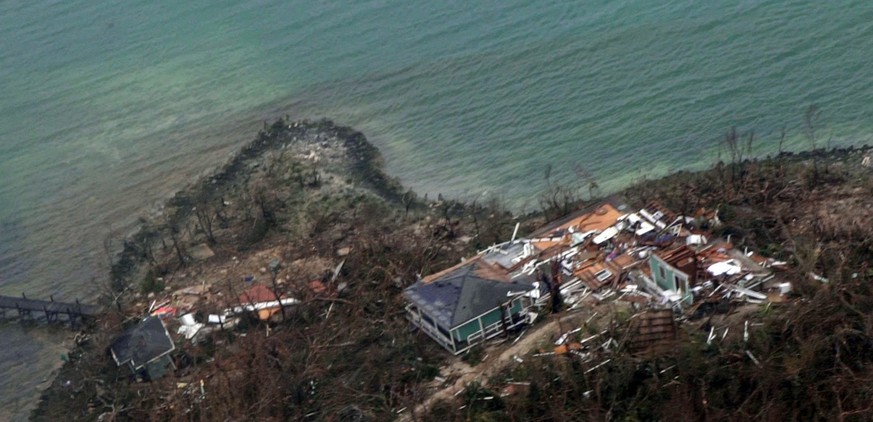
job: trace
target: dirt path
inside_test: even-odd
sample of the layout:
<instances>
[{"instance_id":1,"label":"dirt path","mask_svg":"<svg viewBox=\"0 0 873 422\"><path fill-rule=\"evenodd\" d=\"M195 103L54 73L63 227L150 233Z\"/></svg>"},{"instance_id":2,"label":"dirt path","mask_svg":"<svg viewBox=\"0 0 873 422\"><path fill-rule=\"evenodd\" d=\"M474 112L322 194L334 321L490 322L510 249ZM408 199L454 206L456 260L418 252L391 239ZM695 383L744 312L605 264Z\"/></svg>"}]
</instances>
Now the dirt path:
<instances>
[{"instance_id":1,"label":"dirt path","mask_svg":"<svg viewBox=\"0 0 873 422\"><path fill-rule=\"evenodd\" d=\"M441 371L444 377L459 376L452 384L442 387L435 383L433 388L439 389L426 398L411 411L405 412L398 417L398 421L409 422L416 420L415 415L424 415L432 405L442 400L451 400L456 394L464 389L468 383L476 381L484 386L491 377L498 373L514 360L514 355L523 358L539 344L547 340L554 340L561 334L560 329L567 330L577 327L572 323L582 318L586 318L592 313L590 308L570 314L565 314L529 329L519 341L508 346L502 345L486 349L487 357L480 363L473 367L457 359Z\"/></svg>"}]
</instances>

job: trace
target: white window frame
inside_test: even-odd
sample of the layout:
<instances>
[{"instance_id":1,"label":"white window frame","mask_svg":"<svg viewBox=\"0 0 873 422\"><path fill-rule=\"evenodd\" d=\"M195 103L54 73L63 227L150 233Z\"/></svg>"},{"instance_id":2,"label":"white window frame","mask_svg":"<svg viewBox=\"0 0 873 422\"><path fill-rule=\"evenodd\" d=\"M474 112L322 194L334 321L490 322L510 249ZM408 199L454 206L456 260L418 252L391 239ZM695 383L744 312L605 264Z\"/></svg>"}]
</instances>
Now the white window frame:
<instances>
[{"instance_id":1,"label":"white window frame","mask_svg":"<svg viewBox=\"0 0 873 422\"><path fill-rule=\"evenodd\" d=\"M595 278L599 281L602 282L607 280L613 276L613 274L607 269L601 269L603 270L599 271L595 274Z\"/></svg>"}]
</instances>

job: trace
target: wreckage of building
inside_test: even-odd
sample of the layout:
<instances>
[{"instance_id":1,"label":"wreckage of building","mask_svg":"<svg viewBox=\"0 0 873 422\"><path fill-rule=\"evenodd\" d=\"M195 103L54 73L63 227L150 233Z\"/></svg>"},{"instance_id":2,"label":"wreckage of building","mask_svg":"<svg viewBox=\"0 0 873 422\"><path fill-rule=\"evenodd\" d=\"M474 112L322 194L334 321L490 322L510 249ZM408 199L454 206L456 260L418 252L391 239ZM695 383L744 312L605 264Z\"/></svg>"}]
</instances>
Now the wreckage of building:
<instances>
[{"instance_id":1,"label":"wreckage of building","mask_svg":"<svg viewBox=\"0 0 873 422\"><path fill-rule=\"evenodd\" d=\"M461 353L476 344L532 321L539 311L557 309L553 299L558 296L564 309L575 309L590 301L618 300L631 303L636 309L665 309L675 313L692 310L701 304L727 300L759 303L790 290L790 285L775 283L770 267L782 264L747 251L736 250L728 239L717 239L706 229L720 225L716 213L700 210L693 215L680 215L655 203L639 209L633 209L619 201L611 199L547 225L526 238L516 239L492 246L461 264L420 280L404 292L409 304L407 310L410 321L452 353Z\"/></svg>"}]
</instances>

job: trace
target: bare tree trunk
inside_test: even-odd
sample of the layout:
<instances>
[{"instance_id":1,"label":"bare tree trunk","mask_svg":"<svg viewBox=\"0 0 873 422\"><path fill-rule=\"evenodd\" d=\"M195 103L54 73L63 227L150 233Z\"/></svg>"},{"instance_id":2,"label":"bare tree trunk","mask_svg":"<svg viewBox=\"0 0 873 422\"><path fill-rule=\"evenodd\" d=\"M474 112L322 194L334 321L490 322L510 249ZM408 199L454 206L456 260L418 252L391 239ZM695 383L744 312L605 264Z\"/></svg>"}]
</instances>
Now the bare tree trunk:
<instances>
[{"instance_id":1,"label":"bare tree trunk","mask_svg":"<svg viewBox=\"0 0 873 422\"><path fill-rule=\"evenodd\" d=\"M177 225L172 225L170 228L170 235L172 242L172 246L176 254L180 264L180 266L186 266L185 253L183 252L183 248L181 244L180 231Z\"/></svg>"},{"instance_id":2,"label":"bare tree trunk","mask_svg":"<svg viewBox=\"0 0 873 422\"><path fill-rule=\"evenodd\" d=\"M819 116L820 111L816 105L812 104L808 108L804 116L804 128L807 136L810 143L813 156L813 174L812 183L813 185L817 183L819 178L818 159L816 152L817 148L816 127L817 120Z\"/></svg>"},{"instance_id":3,"label":"bare tree trunk","mask_svg":"<svg viewBox=\"0 0 873 422\"><path fill-rule=\"evenodd\" d=\"M274 295L276 299L279 304L280 310L282 316L282 320L285 321L286 319L286 313L285 306L282 301L278 292L279 292L277 280L278 269L273 271L271 271L271 283Z\"/></svg>"},{"instance_id":4,"label":"bare tree trunk","mask_svg":"<svg viewBox=\"0 0 873 422\"><path fill-rule=\"evenodd\" d=\"M215 238L213 226L214 222L215 214L209 201L208 196L204 194L199 197L195 209L195 213L199 226L203 232L209 244L213 244L217 243Z\"/></svg>"}]
</instances>

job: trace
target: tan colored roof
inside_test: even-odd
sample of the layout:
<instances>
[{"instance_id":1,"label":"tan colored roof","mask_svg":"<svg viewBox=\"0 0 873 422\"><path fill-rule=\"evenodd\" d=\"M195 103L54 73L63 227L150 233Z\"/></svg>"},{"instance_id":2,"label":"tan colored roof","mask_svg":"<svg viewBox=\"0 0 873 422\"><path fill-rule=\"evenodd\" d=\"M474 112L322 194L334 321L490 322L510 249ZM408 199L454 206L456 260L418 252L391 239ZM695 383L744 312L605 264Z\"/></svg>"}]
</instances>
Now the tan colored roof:
<instances>
[{"instance_id":1,"label":"tan colored roof","mask_svg":"<svg viewBox=\"0 0 873 422\"><path fill-rule=\"evenodd\" d=\"M253 303L266 302L278 300L277 296L269 287L259 284L255 284L238 297L241 303Z\"/></svg>"},{"instance_id":2,"label":"tan colored roof","mask_svg":"<svg viewBox=\"0 0 873 422\"><path fill-rule=\"evenodd\" d=\"M696 254L692 249L684 245L670 250L657 252L656 255L669 264L675 267L683 266L695 259Z\"/></svg>"},{"instance_id":3,"label":"tan colored roof","mask_svg":"<svg viewBox=\"0 0 873 422\"><path fill-rule=\"evenodd\" d=\"M638 262L631 256L625 253L624 253L612 260L615 264L623 269L629 268Z\"/></svg>"},{"instance_id":4,"label":"tan colored roof","mask_svg":"<svg viewBox=\"0 0 873 422\"><path fill-rule=\"evenodd\" d=\"M557 229L567 229L571 227L575 228L577 232L585 232L593 230L597 230L602 231L614 225L623 214L610 204L607 203L602 205L592 212L583 215L571 220Z\"/></svg>"},{"instance_id":5,"label":"tan colored roof","mask_svg":"<svg viewBox=\"0 0 873 422\"><path fill-rule=\"evenodd\" d=\"M469 265L475 262L477 263L474 274L485 279L497 281L510 281L509 272L496 265L490 264L484 260L480 259L480 254L474 257L461 262L453 266L422 278L421 281L424 284L428 284L461 267Z\"/></svg>"},{"instance_id":6,"label":"tan colored roof","mask_svg":"<svg viewBox=\"0 0 873 422\"><path fill-rule=\"evenodd\" d=\"M464 260L455 265L452 266L422 278L421 281L424 284L428 284L440 278L446 274L465 265L470 264L471 260L479 259L477 255L476 257L472 258L469 260Z\"/></svg>"},{"instance_id":7,"label":"tan colored roof","mask_svg":"<svg viewBox=\"0 0 873 422\"><path fill-rule=\"evenodd\" d=\"M576 217L550 230L549 233L553 233L561 230L565 231L564 235L558 240L545 240L533 242L533 245L539 250L543 251L558 245L569 245L571 238L570 234L565 232L571 227L577 232L582 233L594 230L602 231L614 225L623 214L612 205L607 203L601 205L591 212Z\"/></svg>"},{"instance_id":8,"label":"tan colored roof","mask_svg":"<svg viewBox=\"0 0 873 422\"><path fill-rule=\"evenodd\" d=\"M593 290L597 290L604 286L618 281L625 271L613 261L608 262L600 261L594 262L593 264L584 266L575 272L574 275L580 278L586 286ZM611 275L607 278L603 280L598 280L596 274L603 270L608 270Z\"/></svg>"},{"instance_id":9,"label":"tan colored roof","mask_svg":"<svg viewBox=\"0 0 873 422\"><path fill-rule=\"evenodd\" d=\"M565 243L565 239L563 237L561 240L549 241L537 241L532 243L536 249L540 251L544 251L552 247Z\"/></svg>"}]
</instances>

